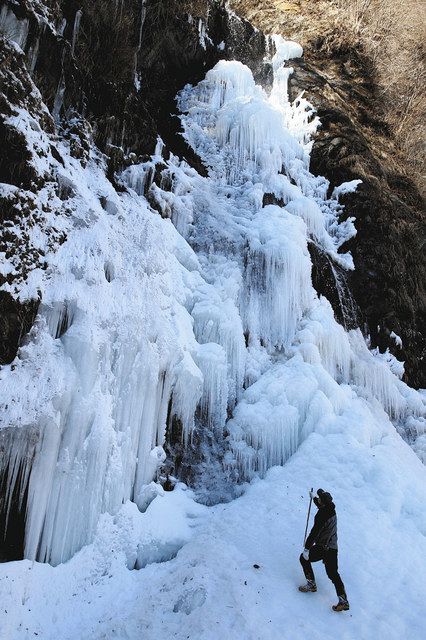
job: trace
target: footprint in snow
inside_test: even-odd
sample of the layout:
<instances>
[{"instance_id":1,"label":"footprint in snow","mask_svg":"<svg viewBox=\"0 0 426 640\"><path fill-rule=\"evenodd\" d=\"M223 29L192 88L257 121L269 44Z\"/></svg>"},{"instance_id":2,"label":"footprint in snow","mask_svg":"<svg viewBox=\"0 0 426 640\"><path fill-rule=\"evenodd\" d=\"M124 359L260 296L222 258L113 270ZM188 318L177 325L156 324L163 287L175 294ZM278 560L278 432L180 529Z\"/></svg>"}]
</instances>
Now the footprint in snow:
<instances>
[{"instance_id":1,"label":"footprint in snow","mask_svg":"<svg viewBox=\"0 0 426 640\"><path fill-rule=\"evenodd\" d=\"M188 615L195 609L202 606L206 599L206 591L202 586L196 589L188 590L178 598L173 608L173 612L176 613L182 612Z\"/></svg>"}]
</instances>

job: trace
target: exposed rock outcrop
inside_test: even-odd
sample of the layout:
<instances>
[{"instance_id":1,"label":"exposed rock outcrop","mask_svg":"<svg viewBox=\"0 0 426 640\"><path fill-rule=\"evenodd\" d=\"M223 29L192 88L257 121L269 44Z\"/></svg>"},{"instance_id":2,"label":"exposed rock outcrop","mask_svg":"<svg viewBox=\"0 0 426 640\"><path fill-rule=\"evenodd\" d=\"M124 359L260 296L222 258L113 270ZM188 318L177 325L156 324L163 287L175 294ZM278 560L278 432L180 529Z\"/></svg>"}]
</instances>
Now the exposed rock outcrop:
<instances>
[{"instance_id":1,"label":"exposed rock outcrop","mask_svg":"<svg viewBox=\"0 0 426 640\"><path fill-rule=\"evenodd\" d=\"M313 149L311 169L329 179L331 189L346 180L361 179L362 183L356 193L345 196L345 215L356 217L357 236L341 249L350 249L354 257L355 271L347 275L348 283L360 311L359 320L364 333L370 335L372 346L378 346L383 352L387 347L399 359L405 361L405 380L414 386L426 387L426 339L424 333L426 322L426 259L424 250L426 239L426 215L423 201L413 181L399 173L394 138L385 122L383 105L372 63L360 49L346 45L344 36L334 42L319 35L330 30L329 17L320 5L316 14L310 13L312 2L294 2L254 3L249 0L234 0L233 7L267 32L276 31L302 42L305 47L304 60L291 61L295 72L290 81L292 99L302 93L315 105L321 124ZM314 279L317 290L326 294L332 303L337 316L341 316L336 294L332 290L327 263L316 256L314 263ZM399 346L391 336L392 332L401 337L403 347Z\"/></svg>"},{"instance_id":2,"label":"exposed rock outcrop","mask_svg":"<svg viewBox=\"0 0 426 640\"><path fill-rule=\"evenodd\" d=\"M362 182L356 193L345 196L345 214L356 218L357 235L343 248L350 249L354 257L355 271L348 275L348 283L361 312L362 329L371 336L372 345L384 350L388 348L400 359L405 360L406 380L414 386L426 386L426 344L423 329L426 324L426 292L425 285L426 263L424 248L426 237L426 219L421 198L414 184L404 177L395 173L387 161L386 143L392 144L389 133L374 112L369 111L369 94L375 90L365 73L363 61L349 52L337 60L328 62L327 73L312 62L297 62L291 84L294 99L302 90L316 106L322 125L313 148L311 166L313 171L330 179L330 190L342 182L360 178ZM392 331L401 337L403 347L398 346L391 337Z\"/></svg>"}]
</instances>

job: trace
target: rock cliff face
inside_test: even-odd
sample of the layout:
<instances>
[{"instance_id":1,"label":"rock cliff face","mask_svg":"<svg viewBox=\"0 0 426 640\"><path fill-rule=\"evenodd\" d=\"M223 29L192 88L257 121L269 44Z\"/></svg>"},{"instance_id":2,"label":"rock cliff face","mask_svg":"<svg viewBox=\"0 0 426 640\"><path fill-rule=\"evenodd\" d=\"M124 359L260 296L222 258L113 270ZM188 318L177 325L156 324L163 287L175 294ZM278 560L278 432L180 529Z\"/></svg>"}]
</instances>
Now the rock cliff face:
<instances>
[{"instance_id":1,"label":"rock cliff face","mask_svg":"<svg viewBox=\"0 0 426 640\"><path fill-rule=\"evenodd\" d=\"M2 190L0 246L7 264L0 274L0 363L9 363L14 359L19 345L35 319L41 293L28 286L32 270L47 268L43 255L65 240L64 231L44 227L46 212L52 209L55 197L58 221L67 216L67 185L59 184L43 165L48 153L61 160L53 141L63 139L70 141L71 153L85 166L91 145L95 145L106 156L108 176L115 185L114 172L147 158L154 150L159 135L164 141L167 153L174 152L203 173L203 168L180 134L180 122L176 114L175 95L185 84L199 81L219 58L237 58L250 66L258 78L268 72L262 62L265 52L265 37L248 23L227 12L223 2L202 0L182 1L134 0L130 2L101 0L97 2L66 0L55 2L2 2L0 25L1 96L0 109L0 181L9 186ZM49 148L44 150L36 140L30 149L24 132L15 122L21 109L29 114L28 128L46 134L50 140ZM44 204L35 203L34 194L44 191Z\"/></svg>"},{"instance_id":2,"label":"rock cliff face","mask_svg":"<svg viewBox=\"0 0 426 640\"><path fill-rule=\"evenodd\" d=\"M62 231L50 229L43 247L33 245L31 229L43 228L43 211L35 208L31 195L47 185L64 203L66 187L55 183L40 168L43 149L27 149L24 133L14 126L13 119L19 109L26 109L33 119L31 126L71 141L74 154L84 166L90 145L94 143L107 158L109 178L114 182L114 172L139 160L153 151L159 134L170 152L178 154L202 172L204 167L181 138L175 103L176 94L185 84L197 82L220 57L236 58L249 65L260 80L267 81L268 67L261 63L265 52L265 37L247 22L227 12L222 2L202 0L161 2L150 0L111 3L68 0L45 2L2 2L1 101L0 141L5 152L0 160L0 181L12 186L2 196L0 249L11 266L0 275L2 285L0 319L0 362L12 362L21 341L33 323L39 300L37 291L16 297L16 284L25 280L33 269L45 268L44 253L65 239ZM312 155L313 170L328 177L332 188L343 181L360 178L364 181L357 193L347 196L347 214L356 217L357 235L350 244L357 270L347 280L358 307L358 315L349 322L359 322L376 347L388 348L406 362L406 381L416 386L426 386L425 357L426 347L422 329L426 324L425 261L425 219L421 198L410 180L396 174L388 158L393 139L380 119L373 101L375 88L365 60L355 51L338 49L325 53L320 42L306 49L304 61L295 63L295 74L291 82L293 98L303 90L317 108L322 124ZM337 315L342 319L342 305L329 264L312 250L316 288L331 299ZM271 17L261 5L256 16L259 25L271 29ZM390 336L392 331L402 337L402 350ZM250 15L246 3L239 3L240 13ZM281 12L292 11L292 3L282 3ZM40 106L43 99L54 119Z\"/></svg>"},{"instance_id":3,"label":"rock cliff face","mask_svg":"<svg viewBox=\"0 0 426 640\"><path fill-rule=\"evenodd\" d=\"M345 180L360 179L364 182L356 192L346 197L346 214L356 218L357 235L348 245L354 257L355 271L346 277L358 308L358 320L365 333L371 336L372 344L384 351L387 347L400 359L405 361L406 379L413 386L426 387L426 345L424 331L426 324L426 259L424 250L426 238L426 217L423 200L413 181L398 172L398 166L395 162L395 139L384 121L385 106L379 92L374 67L362 50L344 45L345 37L333 39L324 36L330 28L324 3L300 2L252 2L248 0L234 0L233 5L238 14L246 16L267 33L282 32L284 36L298 40L305 48L303 61L292 62L295 72L291 80L292 99L302 92L315 105L321 124L312 153L312 170L328 178L331 188ZM318 256L314 256L314 277L317 289L327 294L339 316L338 298L328 264ZM403 347L398 346L391 336L392 331L401 337Z\"/></svg>"},{"instance_id":4,"label":"rock cliff face","mask_svg":"<svg viewBox=\"0 0 426 640\"><path fill-rule=\"evenodd\" d=\"M378 116L368 105L375 88L369 81L362 59L348 52L336 55L336 59L319 61L307 54L307 61L295 65L295 73L292 80L293 98L301 91L316 105L322 125L312 153L312 171L326 176L330 181L330 189L344 181L360 178L362 182L356 193L346 196L346 214L356 218L357 235L344 247L351 250L355 264L355 271L348 274L348 284L360 311L359 320L364 331L371 336L372 345L384 350L388 347L398 358L406 361L406 379L410 384L421 387L425 385L426 344L423 329L426 325L426 298L425 281L426 267L424 245L426 236L425 217L422 200L414 184L405 177L396 173L386 160L386 145L393 143ZM392 331L402 338L403 348L399 347L391 337Z\"/></svg>"}]
</instances>

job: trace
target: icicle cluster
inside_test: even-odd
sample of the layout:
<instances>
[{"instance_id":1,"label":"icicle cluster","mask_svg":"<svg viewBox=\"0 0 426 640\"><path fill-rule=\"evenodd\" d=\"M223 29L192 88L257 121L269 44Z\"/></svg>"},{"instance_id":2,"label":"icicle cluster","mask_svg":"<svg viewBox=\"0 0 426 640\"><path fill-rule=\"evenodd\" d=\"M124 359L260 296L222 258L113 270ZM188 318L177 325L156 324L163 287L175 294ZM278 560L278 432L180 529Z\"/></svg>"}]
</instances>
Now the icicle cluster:
<instances>
[{"instance_id":1,"label":"icicle cluster","mask_svg":"<svg viewBox=\"0 0 426 640\"><path fill-rule=\"evenodd\" d=\"M94 153L85 172L63 142L59 147L66 166L60 165L45 151L51 167L70 186L68 239L49 260L48 275L34 274L31 286L43 291L43 306L32 335L12 366L1 370L1 472L7 476L6 511L17 491L22 502L28 488L25 545L25 556L59 564L92 538L99 516L106 511L115 513L126 499L134 500L142 510L146 504L146 489L162 461L167 418L174 414L181 421L183 442L188 444L195 422L220 439L227 428L230 453L225 462L246 478L285 462L309 433L321 427L322 417L349 412L355 397L364 399L372 411L385 410L401 425L424 415L425 400L394 375L395 364L370 351L359 331L348 333L335 321L330 304L313 291L307 241L312 238L340 268L353 268L351 256L337 252L342 243L355 233L352 221L340 222L339 192L357 187L345 184L327 199L328 182L309 172L309 149L317 123L311 106L301 97L291 105L287 98L288 58L301 53L299 46L275 38L274 85L269 95L255 83L249 69L238 62L219 62L196 87L186 87L179 97L184 135L209 170L207 179L174 156L164 161L160 142L150 162L129 167L120 177L128 192L118 195L106 179L101 159Z\"/></svg>"}]
</instances>

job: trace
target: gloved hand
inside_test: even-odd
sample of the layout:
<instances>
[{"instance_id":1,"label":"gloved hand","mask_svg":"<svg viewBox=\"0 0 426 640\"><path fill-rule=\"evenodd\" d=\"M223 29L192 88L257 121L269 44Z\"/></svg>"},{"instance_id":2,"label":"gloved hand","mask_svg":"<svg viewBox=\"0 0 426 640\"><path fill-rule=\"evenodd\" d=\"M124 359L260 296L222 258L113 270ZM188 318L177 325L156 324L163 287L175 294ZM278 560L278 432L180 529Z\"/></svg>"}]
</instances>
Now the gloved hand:
<instances>
[{"instance_id":1,"label":"gloved hand","mask_svg":"<svg viewBox=\"0 0 426 640\"><path fill-rule=\"evenodd\" d=\"M303 551L302 555L305 560L308 561L309 561L309 550L305 548Z\"/></svg>"},{"instance_id":2,"label":"gloved hand","mask_svg":"<svg viewBox=\"0 0 426 640\"><path fill-rule=\"evenodd\" d=\"M316 497L316 492L314 490L310 490L309 493L311 499L314 499L312 498Z\"/></svg>"}]
</instances>

